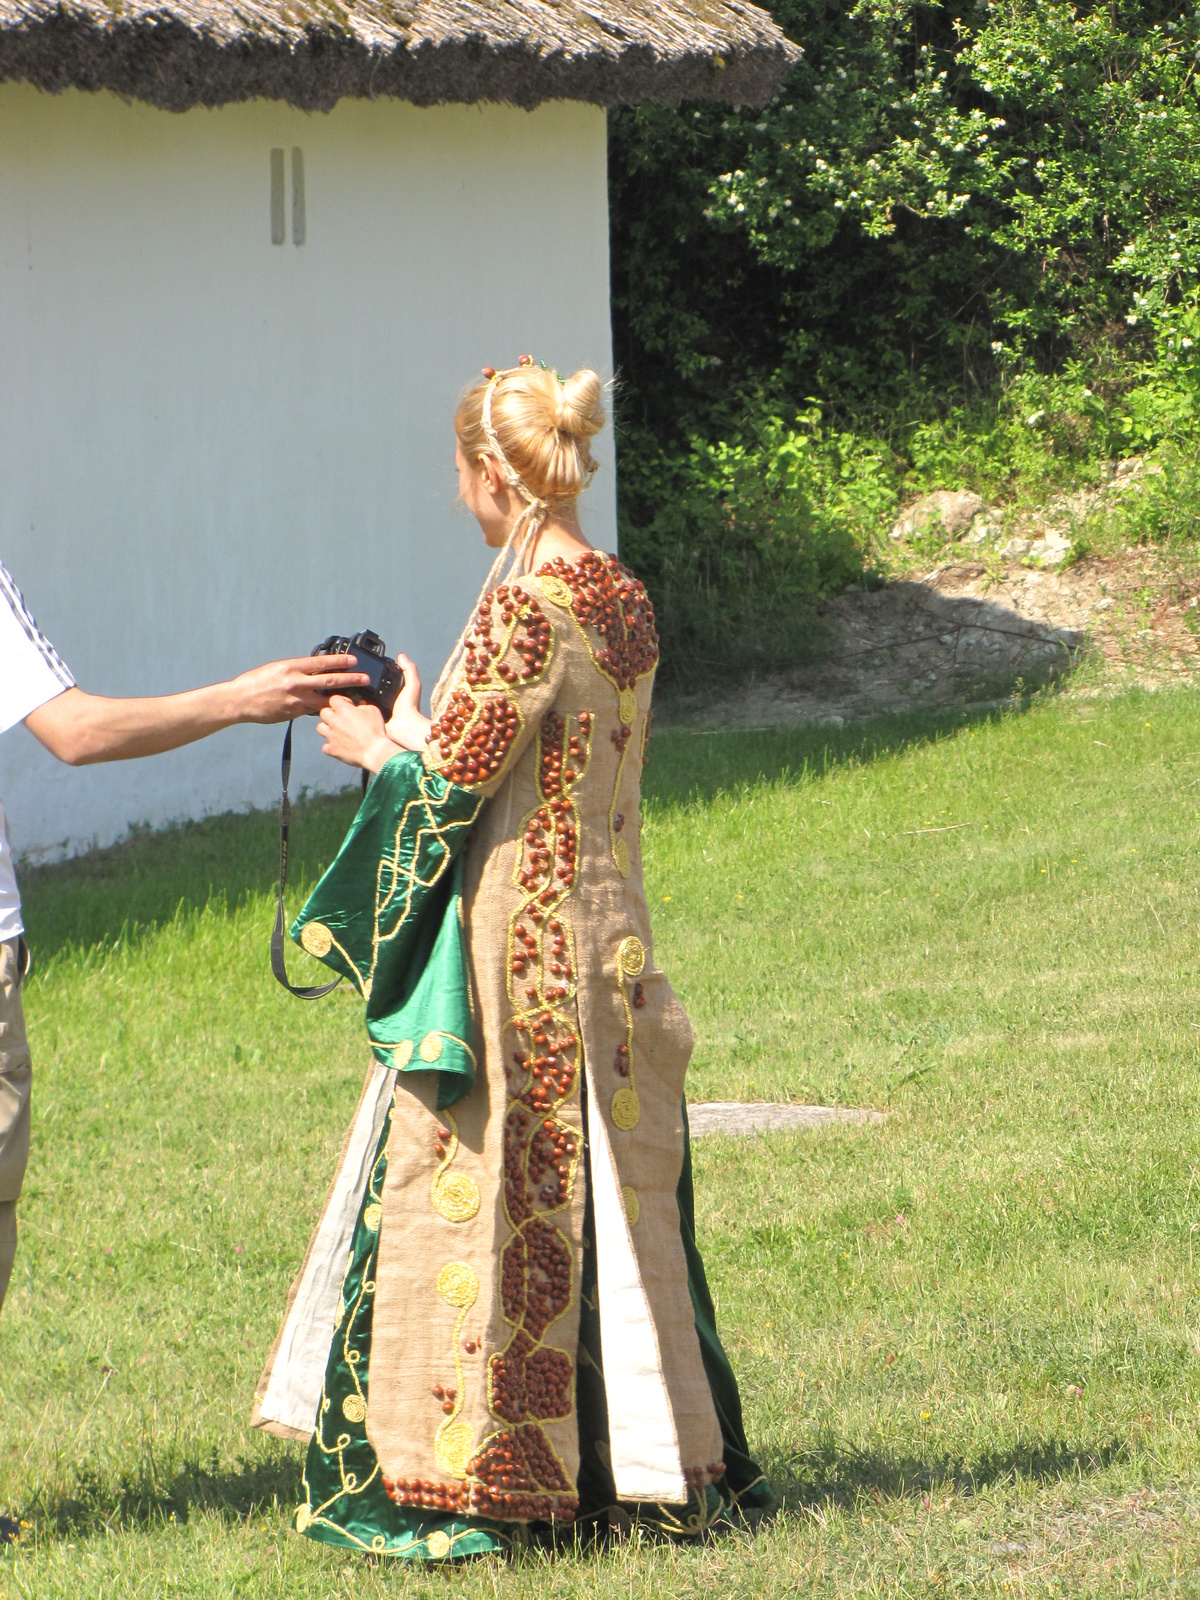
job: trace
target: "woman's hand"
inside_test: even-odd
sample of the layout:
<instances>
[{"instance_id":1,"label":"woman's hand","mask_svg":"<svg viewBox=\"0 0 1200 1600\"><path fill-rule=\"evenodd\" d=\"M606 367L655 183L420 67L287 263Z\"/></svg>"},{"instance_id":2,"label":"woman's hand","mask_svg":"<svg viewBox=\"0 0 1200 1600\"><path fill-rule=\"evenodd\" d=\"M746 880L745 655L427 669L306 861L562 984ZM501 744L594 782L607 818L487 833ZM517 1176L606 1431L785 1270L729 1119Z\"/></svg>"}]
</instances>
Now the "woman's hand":
<instances>
[{"instance_id":1,"label":"woman's hand","mask_svg":"<svg viewBox=\"0 0 1200 1600\"><path fill-rule=\"evenodd\" d=\"M377 707L369 704L357 705L346 697L334 694L321 712L317 725L318 734L326 741L323 746L324 753L351 766L362 768L374 774L393 756L398 753L398 746L387 735L382 714Z\"/></svg>"},{"instance_id":2,"label":"woman's hand","mask_svg":"<svg viewBox=\"0 0 1200 1600\"><path fill-rule=\"evenodd\" d=\"M394 707L392 716L386 727L388 738L405 750L422 750L427 742L431 726L431 721L420 713L422 686L416 666L407 656L398 653L396 660L404 671L405 682Z\"/></svg>"}]
</instances>

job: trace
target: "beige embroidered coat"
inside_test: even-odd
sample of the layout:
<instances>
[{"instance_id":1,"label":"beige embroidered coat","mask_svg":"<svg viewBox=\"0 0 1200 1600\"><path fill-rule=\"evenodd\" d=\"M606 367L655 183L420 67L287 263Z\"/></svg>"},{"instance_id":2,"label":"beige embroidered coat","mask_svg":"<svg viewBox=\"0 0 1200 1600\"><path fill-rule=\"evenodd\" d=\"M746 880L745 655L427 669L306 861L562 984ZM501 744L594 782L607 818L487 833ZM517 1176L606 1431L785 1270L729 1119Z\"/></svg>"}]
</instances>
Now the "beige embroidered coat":
<instances>
[{"instance_id":1,"label":"beige embroidered coat","mask_svg":"<svg viewBox=\"0 0 1200 1600\"><path fill-rule=\"evenodd\" d=\"M490 797L467 843L463 915L474 996L479 1073L474 1090L450 1111L435 1111L436 1075L373 1070L256 1401L256 1423L296 1438L310 1433L333 1326L329 1287L345 1268L346 1219L354 1214L390 1093L394 1104L381 1216L366 1424L388 1491L397 1502L516 1520L574 1516L579 1453L574 1398L585 1185L591 1182L612 1469L619 1499L684 1503L689 1489L720 1478L721 1437L696 1337L675 1195L682 1159L681 1094L692 1041L687 1017L653 958L639 843L640 778L658 647L646 591L616 559L593 551L576 563L555 562L484 597L424 758L447 778ZM585 1172L582 1095L587 1094L589 1158Z\"/></svg>"}]
</instances>

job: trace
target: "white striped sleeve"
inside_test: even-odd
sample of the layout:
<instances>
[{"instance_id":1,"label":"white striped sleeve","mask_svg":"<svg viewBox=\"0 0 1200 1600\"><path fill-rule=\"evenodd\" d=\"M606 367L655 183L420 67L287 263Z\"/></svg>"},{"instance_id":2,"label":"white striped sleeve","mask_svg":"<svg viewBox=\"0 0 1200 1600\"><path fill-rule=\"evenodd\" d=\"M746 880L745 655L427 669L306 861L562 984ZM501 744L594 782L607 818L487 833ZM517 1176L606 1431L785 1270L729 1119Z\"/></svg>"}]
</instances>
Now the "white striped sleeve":
<instances>
[{"instance_id":1,"label":"white striped sleeve","mask_svg":"<svg viewBox=\"0 0 1200 1600\"><path fill-rule=\"evenodd\" d=\"M75 679L50 642L38 627L19 589L5 567L0 563L0 733L21 721L40 706L75 684Z\"/></svg>"}]
</instances>

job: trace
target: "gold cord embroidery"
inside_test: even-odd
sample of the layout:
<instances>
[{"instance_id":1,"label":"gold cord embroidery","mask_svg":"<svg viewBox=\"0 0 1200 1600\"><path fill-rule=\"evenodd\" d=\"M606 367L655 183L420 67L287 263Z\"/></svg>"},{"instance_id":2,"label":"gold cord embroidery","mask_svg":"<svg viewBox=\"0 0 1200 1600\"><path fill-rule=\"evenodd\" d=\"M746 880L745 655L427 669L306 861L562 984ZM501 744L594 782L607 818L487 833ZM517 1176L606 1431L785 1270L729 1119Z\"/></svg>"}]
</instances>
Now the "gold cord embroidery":
<instances>
[{"instance_id":1,"label":"gold cord embroidery","mask_svg":"<svg viewBox=\"0 0 1200 1600\"><path fill-rule=\"evenodd\" d=\"M445 1117L445 1126L439 1129L438 1149L442 1152L431 1185L431 1202L434 1208L444 1219L453 1223L464 1223L473 1219L480 1209L481 1197L478 1185L470 1175L463 1173L453 1173L448 1170L455 1158L459 1147L457 1125L452 1115L447 1111L439 1114ZM449 1130L449 1139L443 1137Z\"/></svg>"},{"instance_id":2,"label":"gold cord embroidery","mask_svg":"<svg viewBox=\"0 0 1200 1600\"><path fill-rule=\"evenodd\" d=\"M298 1507L294 1524L300 1533L315 1524L323 1522L350 1538L348 1531L325 1518L324 1513L344 1494L361 1493L373 1482L380 1470L377 1462L369 1477L360 1485L355 1473L345 1466L345 1452L352 1442L350 1433L339 1432L333 1444L327 1444L324 1431L331 1403L322 1385L322 1399L316 1423L316 1443L325 1455L337 1457L339 1489L319 1506L312 1506L307 1480L303 1479L309 1502ZM354 1384L354 1392L342 1399L342 1415L355 1426L366 1419L367 1401L358 1373L358 1351L350 1347L359 1310L374 1298L375 1281L364 1274L352 1306L345 1301L345 1278L339 1298L336 1330L341 1331L345 1319L342 1348L342 1355ZM381 1209L381 1188L386 1159L385 1155L375 1163L370 1175L364 1221L368 1211Z\"/></svg>"},{"instance_id":3,"label":"gold cord embroidery","mask_svg":"<svg viewBox=\"0 0 1200 1600\"><path fill-rule=\"evenodd\" d=\"M473 1219L480 1209L481 1199L477 1183L468 1174L448 1174L436 1187L433 1202L435 1208L446 1220L456 1223L464 1223Z\"/></svg>"},{"instance_id":4,"label":"gold cord embroidery","mask_svg":"<svg viewBox=\"0 0 1200 1600\"><path fill-rule=\"evenodd\" d=\"M622 723L608 735L622 759L616 764L616 776L613 780L613 797L608 804L608 844L613 852L613 861L622 878L628 878L633 865L629 858L629 844L621 836L621 830L626 824L626 820L615 806L621 796L621 780L626 772L626 761L637 715L637 695L631 690L621 690L618 699L618 713ZM629 701L634 702L630 713Z\"/></svg>"},{"instance_id":5,"label":"gold cord embroidery","mask_svg":"<svg viewBox=\"0 0 1200 1600\"><path fill-rule=\"evenodd\" d=\"M626 1215L630 1228L636 1227L640 1217L640 1202L636 1191L632 1186L626 1185L622 1187L622 1192Z\"/></svg>"},{"instance_id":6,"label":"gold cord embroidery","mask_svg":"<svg viewBox=\"0 0 1200 1600\"><path fill-rule=\"evenodd\" d=\"M640 1119L640 1101L636 1089L632 1087L623 1087L614 1093L611 1103L611 1114L614 1125L622 1131L629 1131L636 1127Z\"/></svg>"},{"instance_id":7,"label":"gold cord embroidery","mask_svg":"<svg viewBox=\"0 0 1200 1600\"><path fill-rule=\"evenodd\" d=\"M646 953L642 941L635 935L630 935L620 942L617 952L618 967L623 975L633 977L640 975L644 968Z\"/></svg>"},{"instance_id":8,"label":"gold cord embroidery","mask_svg":"<svg viewBox=\"0 0 1200 1600\"><path fill-rule=\"evenodd\" d=\"M459 1420L463 1407L463 1371L461 1355L461 1337L466 1316L478 1298L479 1284L475 1271L467 1262L452 1261L445 1264L439 1272L436 1283L438 1293L448 1304L458 1310L453 1337L454 1366L456 1382L450 1411L439 1427L435 1438L434 1453L439 1468L451 1478L464 1479L473 1443L470 1427Z\"/></svg>"},{"instance_id":9,"label":"gold cord embroidery","mask_svg":"<svg viewBox=\"0 0 1200 1600\"><path fill-rule=\"evenodd\" d=\"M479 1287L477 1275L469 1264L461 1261L450 1261L440 1269L436 1283L437 1292L450 1305L462 1311L469 1310L478 1297Z\"/></svg>"},{"instance_id":10,"label":"gold cord embroidery","mask_svg":"<svg viewBox=\"0 0 1200 1600\"><path fill-rule=\"evenodd\" d=\"M563 607L570 607L573 599L573 593L569 585L562 579L547 573L538 575L535 580L544 595L551 601Z\"/></svg>"},{"instance_id":11,"label":"gold cord embroidery","mask_svg":"<svg viewBox=\"0 0 1200 1600\"><path fill-rule=\"evenodd\" d=\"M327 955L334 943L333 937L329 929L323 924L314 921L305 925L301 931L301 945L309 954L319 959Z\"/></svg>"},{"instance_id":12,"label":"gold cord embroidery","mask_svg":"<svg viewBox=\"0 0 1200 1600\"><path fill-rule=\"evenodd\" d=\"M617 979L626 1021L625 1041L618 1047L614 1067L619 1076L629 1081L615 1091L609 1108L614 1126L623 1131L631 1131L640 1122L640 1100L636 1089L635 1072L633 1011L644 1004L641 982L635 983L632 1005L626 989L627 980L635 979L645 969L646 949L638 935L628 935L619 942L616 952Z\"/></svg>"},{"instance_id":13,"label":"gold cord embroidery","mask_svg":"<svg viewBox=\"0 0 1200 1600\"><path fill-rule=\"evenodd\" d=\"M330 932L330 947L338 949L364 999L369 998L381 947L395 938L408 919L416 891L433 888L452 864L454 853L451 840L472 829L484 799L480 796L471 817L444 825L438 818L438 798L428 786L430 774L422 773L419 796L406 804L388 849L383 852L377 869L370 967L364 974ZM410 849L401 850L401 843L413 814L423 815ZM423 877L414 865L429 853L433 856L429 877ZM399 1059L404 1045L395 1046L394 1065L406 1065L408 1057ZM309 928L325 925L307 924L301 931L301 943L307 948L305 937ZM429 840L441 848L429 851Z\"/></svg>"}]
</instances>

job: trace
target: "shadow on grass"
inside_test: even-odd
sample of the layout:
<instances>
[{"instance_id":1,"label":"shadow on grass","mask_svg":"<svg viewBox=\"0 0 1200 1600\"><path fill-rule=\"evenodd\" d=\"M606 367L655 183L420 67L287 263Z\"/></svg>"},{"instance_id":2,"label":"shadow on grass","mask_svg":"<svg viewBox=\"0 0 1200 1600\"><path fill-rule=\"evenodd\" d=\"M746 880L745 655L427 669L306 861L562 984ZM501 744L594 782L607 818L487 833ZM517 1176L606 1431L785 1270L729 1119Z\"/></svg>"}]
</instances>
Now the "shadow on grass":
<instances>
[{"instance_id":1,"label":"shadow on grass","mask_svg":"<svg viewBox=\"0 0 1200 1600\"><path fill-rule=\"evenodd\" d=\"M935 1486L951 1487L958 1493L974 1493L991 1487L1020 1481L1043 1484L1092 1474L1129 1459L1129 1443L1118 1439L1092 1442L1040 1440L1008 1450L986 1453L971 1461L948 1455L925 1458L858 1450L852 1443L832 1438L793 1456L766 1463L767 1475L783 1497L785 1509L807 1509L830 1504L849 1506L867 1499L874 1501L923 1495Z\"/></svg>"},{"instance_id":2,"label":"shadow on grass","mask_svg":"<svg viewBox=\"0 0 1200 1600\"><path fill-rule=\"evenodd\" d=\"M37 974L57 954L139 942L164 925L212 906L234 910L253 898L273 895L278 873L278 820L275 810L221 815L160 830L137 829L116 845L60 863L22 869L21 882L26 922ZM1054 690L1045 688L1012 697L1001 707L952 708L941 712L891 714L841 728L813 724L760 731L725 730L702 735L670 730L652 739L644 789L649 803L661 807L708 801L764 783L801 782L845 765L866 765L1020 712ZM289 909L298 910L305 891L332 860L360 802L357 787L336 796L309 797L294 804L289 867ZM269 916L264 906L264 941L269 931Z\"/></svg>"},{"instance_id":3,"label":"shadow on grass","mask_svg":"<svg viewBox=\"0 0 1200 1600\"><path fill-rule=\"evenodd\" d=\"M185 1462L170 1473L159 1473L152 1459L145 1459L136 1473L121 1476L116 1485L85 1469L65 1486L39 1496L20 1513L50 1535L85 1537L120 1528L147 1529L169 1522L185 1524L194 1513L209 1513L227 1521L244 1521L256 1513L277 1508L287 1515L303 1498L301 1457L279 1455L273 1459L256 1461L243 1459L224 1469L214 1459L208 1469L195 1460Z\"/></svg>"},{"instance_id":4,"label":"shadow on grass","mask_svg":"<svg viewBox=\"0 0 1200 1600\"><path fill-rule=\"evenodd\" d=\"M814 723L755 730L730 729L695 731L667 728L651 738L643 788L647 800L661 808L737 795L760 784L803 783L845 766L863 766L958 736L964 731L1023 713L1057 693L1055 684L1012 695L1000 705L962 706L927 712L889 713L840 727Z\"/></svg>"},{"instance_id":5,"label":"shadow on grass","mask_svg":"<svg viewBox=\"0 0 1200 1600\"><path fill-rule=\"evenodd\" d=\"M274 895L278 876L279 847L277 811L224 814L159 830L136 829L116 845L51 865L20 869L24 916L37 974L56 954L140 941L165 924L214 905L234 910L253 897ZM294 803L290 842L288 905L297 911L304 893L333 858L362 798L356 787L340 795L308 797ZM270 920L264 915L264 942L269 934Z\"/></svg>"},{"instance_id":6,"label":"shadow on grass","mask_svg":"<svg viewBox=\"0 0 1200 1600\"><path fill-rule=\"evenodd\" d=\"M790 1458L763 1461L768 1477L781 1494L784 1512L915 1497L944 1486L968 1494L1011 1482L1046 1484L1093 1474L1128 1459L1128 1443L1116 1439L1089 1444L1050 1440L982 1456L970 1464L953 1457L890 1456L861 1450L846 1442L831 1440ZM302 1464L298 1453L263 1461L242 1460L222 1470L215 1458L208 1469L192 1460L161 1476L148 1459L137 1474L122 1477L115 1488L94 1474L80 1473L73 1483L20 1509L23 1517L41 1526L43 1536L84 1538L119 1529L146 1531L168 1523L186 1524L194 1514L211 1514L227 1522L242 1522L267 1510L287 1517L303 1498ZM606 1538L604 1530L591 1530L574 1553L584 1554ZM558 1546L558 1554L571 1554L569 1539Z\"/></svg>"}]
</instances>

